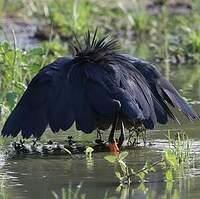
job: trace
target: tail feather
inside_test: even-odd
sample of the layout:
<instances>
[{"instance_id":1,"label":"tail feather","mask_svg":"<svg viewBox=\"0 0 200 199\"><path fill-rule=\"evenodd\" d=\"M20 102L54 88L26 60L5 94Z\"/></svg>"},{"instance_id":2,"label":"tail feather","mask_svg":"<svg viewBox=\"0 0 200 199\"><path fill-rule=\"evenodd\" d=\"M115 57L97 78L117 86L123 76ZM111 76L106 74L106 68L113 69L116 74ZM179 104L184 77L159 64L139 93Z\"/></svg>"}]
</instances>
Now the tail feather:
<instances>
[{"instance_id":1,"label":"tail feather","mask_svg":"<svg viewBox=\"0 0 200 199\"><path fill-rule=\"evenodd\" d=\"M173 86L170 82L163 78L159 82L160 92L163 94L161 94L167 102L171 104L171 105L175 107L179 110L183 112L190 120L199 119L199 117L192 109L188 103L187 103Z\"/></svg>"},{"instance_id":2,"label":"tail feather","mask_svg":"<svg viewBox=\"0 0 200 199\"><path fill-rule=\"evenodd\" d=\"M178 93L170 92L169 90L165 89L163 89L163 93L164 91L165 93L169 98L172 102L174 106L184 113L190 120L199 119L199 117L192 109L185 101Z\"/></svg>"}]
</instances>

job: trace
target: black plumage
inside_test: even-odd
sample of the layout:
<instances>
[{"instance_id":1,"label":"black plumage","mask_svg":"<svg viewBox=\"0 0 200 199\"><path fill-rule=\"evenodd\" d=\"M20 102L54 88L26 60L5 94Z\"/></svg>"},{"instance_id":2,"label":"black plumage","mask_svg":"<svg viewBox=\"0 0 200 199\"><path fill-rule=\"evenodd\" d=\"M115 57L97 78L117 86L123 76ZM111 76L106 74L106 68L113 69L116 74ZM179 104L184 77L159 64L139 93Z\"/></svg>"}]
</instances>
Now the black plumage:
<instances>
[{"instance_id":1,"label":"black plumage","mask_svg":"<svg viewBox=\"0 0 200 199\"><path fill-rule=\"evenodd\" d=\"M92 38L89 32L85 35L85 42L83 46L77 41L73 47L74 53L73 57L69 58L62 57L40 70L30 83L24 94L17 105L8 118L2 130L2 136L15 136L21 133L24 138L29 138L30 136L39 137L43 134L48 124L53 132L58 132L60 129L67 130L75 123L77 129L86 133L90 133L97 128L104 130L108 128L113 124L113 129L122 129L123 125L128 129L141 125L148 129L153 129L156 123L167 124L169 117L178 121L176 117L170 110L169 105L176 107L186 115L190 120L199 119L197 114L191 108L183 99L172 85L159 72L152 64L118 52L118 46L117 41L104 37L98 41L96 35L97 31Z\"/></svg>"}]
</instances>

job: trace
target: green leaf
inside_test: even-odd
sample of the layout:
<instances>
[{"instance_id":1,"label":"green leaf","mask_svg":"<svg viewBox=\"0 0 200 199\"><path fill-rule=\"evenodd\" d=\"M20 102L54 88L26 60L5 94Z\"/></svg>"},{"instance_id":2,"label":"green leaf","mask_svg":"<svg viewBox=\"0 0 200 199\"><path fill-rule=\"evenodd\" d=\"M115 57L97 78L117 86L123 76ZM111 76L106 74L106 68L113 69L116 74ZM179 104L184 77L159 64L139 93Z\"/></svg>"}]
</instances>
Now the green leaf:
<instances>
[{"instance_id":1,"label":"green leaf","mask_svg":"<svg viewBox=\"0 0 200 199\"><path fill-rule=\"evenodd\" d=\"M127 157L128 153L127 151L123 151L125 152L121 152L119 155L119 159L122 160L123 160Z\"/></svg>"},{"instance_id":2,"label":"green leaf","mask_svg":"<svg viewBox=\"0 0 200 199\"><path fill-rule=\"evenodd\" d=\"M120 193L122 188L121 183L119 186L117 186L116 190L115 188L116 193Z\"/></svg>"},{"instance_id":3,"label":"green leaf","mask_svg":"<svg viewBox=\"0 0 200 199\"><path fill-rule=\"evenodd\" d=\"M173 153L170 149L166 149L168 150L165 150L165 155L164 153L165 157L165 158L171 167L175 168L173 169L177 168L178 164L178 163L175 153Z\"/></svg>"},{"instance_id":4,"label":"green leaf","mask_svg":"<svg viewBox=\"0 0 200 199\"><path fill-rule=\"evenodd\" d=\"M165 176L167 181L172 181L173 179L173 177L172 170L170 169L166 171Z\"/></svg>"},{"instance_id":5,"label":"green leaf","mask_svg":"<svg viewBox=\"0 0 200 199\"><path fill-rule=\"evenodd\" d=\"M85 152L87 157L91 158L92 157L92 153L94 150L92 147L88 146L87 145Z\"/></svg>"},{"instance_id":6,"label":"green leaf","mask_svg":"<svg viewBox=\"0 0 200 199\"><path fill-rule=\"evenodd\" d=\"M151 162L147 161L146 162L144 168L146 169L147 173L151 171L154 172L155 172L155 169Z\"/></svg>"},{"instance_id":7,"label":"green leaf","mask_svg":"<svg viewBox=\"0 0 200 199\"><path fill-rule=\"evenodd\" d=\"M104 159L113 164L113 162L114 164L117 158L116 156L112 155L108 155L104 157Z\"/></svg>"},{"instance_id":8,"label":"green leaf","mask_svg":"<svg viewBox=\"0 0 200 199\"><path fill-rule=\"evenodd\" d=\"M118 161L123 172L126 173L127 170L127 166L124 161L120 160Z\"/></svg>"},{"instance_id":9,"label":"green leaf","mask_svg":"<svg viewBox=\"0 0 200 199\"><path fill-rule=\"evenodd\" d=\"M163 169L166 169L167 165L166 166L166 162L163 158L162 160L163 161L157 164Z\"/></svg>"},{"instance_id":10,"label":"green leaf","mask_svg":"<svg viewBox=\"0 0 200 199\"><path fill-rule=\"evenodd\" d=\"M140 179L141 180L143 181L144 179L146 174L143 172L138 173L137 175Z\"/></svg>"},{"instance_id":11,"label":"green leaf","mask_svg":"<svg viewBox=\"0 0 200 199\"><path fill-rule=\"evenodd\" d=\"M120 172L116 171L115 174L116 177L120 180L121 180L121 176Z\"/></svg>"},{"instance_id":12,"label":"green leaf","mask_svg":"<svg viewBox=\"0 0 200 199\"><path fill-rule=\"evenodd\" d=\"M92 153L94 150L92 147L88 146L86 148L86 153Z\"/></svg>"},{"instance_id":13,"label":"green leaf","mask_svg":"<svg viewBox=\"0 0 200 199\"><path fill-rule=\"evenodd\" d=\"M8 51L6 50L10 49L10 44L7 42L5 42L1 44L2 49L4 49L4 51Z\"/></svg>"},{"instance_id":14,"label":"green leaf","mask_svg":"<svg viewBox=\"0 0 200 199\"><path fill-rule=\"evenodd\" d=\"M155 172L156 172L156 171L155 167L152 166L150 170L150 171Z\"/></svg>"},{"instance_id":15,"label":"green leaf","mask_svg":"<svg viewBox=\"0 0 200 199\"><path fill-rule=\"evenodd\" d=\"M131 173L132 174L136 175L136 173L132 168L130 169Z\"/></svg>"}]
</instances>

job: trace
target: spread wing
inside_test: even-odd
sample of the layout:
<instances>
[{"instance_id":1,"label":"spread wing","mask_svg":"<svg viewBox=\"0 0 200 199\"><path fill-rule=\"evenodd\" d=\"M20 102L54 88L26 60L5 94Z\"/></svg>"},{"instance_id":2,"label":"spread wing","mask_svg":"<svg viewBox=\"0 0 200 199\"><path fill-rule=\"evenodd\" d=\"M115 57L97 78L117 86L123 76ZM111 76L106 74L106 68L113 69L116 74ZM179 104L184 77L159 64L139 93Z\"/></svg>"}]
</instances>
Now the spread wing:
<instances>
[{"instance_id":1,"label":"spread wing","mask_svg":"<svg viewBox=\"0 0 200 199\"><path fill-rule=\"evenodd\" d=\"M71 59L65 58L58 58L56 61L50 64L41 70L33 79L28 86L28 87L21 99L8 118L2 130L2 135L7 136L11 135L15 136L21 132L21 133L24 138L28 138L32 135L35 137L40 137L43 133L48 125L50 126L53 132L57 132L60 129L68 129L73 124L74 120L74 113L72 108L70 105L70 97L68 94L69 87L66 79L67 73L70 67Z\"/></svg>"},{"instance_id":2,"label":"spread wing","mask_svg":"<svg viewBox=\"0 0 200 199\"><path fill-rule=\"evenodd\" d=\"M78 61L76 62L70 59L64 58L60 58L42 69L33 79L28 86L24 94L6 121L2 130L2 136L17 136L20 132L24 138L29 138L30 136L39 137L43 134L48 124L53 132L58 132L60 129L65 130L69 129L75 121L77 129L87 133L91 133L97 127L96 123L101 118L107 121L111 121L120 107L120 102L116 100L111 96L106 88L110 86L106 80L110 79L109 83L112 83L112 78L104 77L104 75L100 75L98 80L99 64L92 64L91 67L87 67L88 64L84 64ZM96 78L89 78L89 73Z\"/></svg>"},{"instance_id":3,"label":"spread wing","mask_svg":"<svg viewBox=\"0 0 200 199\"><path fill-rule=\"evenodd\" d=\"M158 108L158 104L162 107L168 116L176 120L177 120L175 116L170 110L168 106L168 104L169 104L174 107L175 107L182 112L191 120L195 119L199 119L198 115L192 109L189 105L181 96L171 83L162 76L155 66L154 66L148 62L140 60L136 58L125 55L126 58L132 63L133 67L137 69L143 76L148 84L150 89L153 94L156 101L154 99L154 107L157 111L161 108ZM157 117L160 121L159 122L164 124L168 121L161 117L160 118L160 114L156 113Z\"/></svg>"}]
</instances>

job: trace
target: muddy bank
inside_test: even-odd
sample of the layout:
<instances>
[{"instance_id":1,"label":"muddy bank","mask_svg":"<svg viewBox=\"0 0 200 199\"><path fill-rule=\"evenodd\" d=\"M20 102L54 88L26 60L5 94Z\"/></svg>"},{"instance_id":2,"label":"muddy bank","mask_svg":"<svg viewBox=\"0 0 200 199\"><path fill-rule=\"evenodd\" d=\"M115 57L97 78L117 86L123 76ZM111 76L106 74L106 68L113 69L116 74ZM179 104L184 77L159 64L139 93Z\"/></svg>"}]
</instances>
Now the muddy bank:
<instances>
[{"instance_id":1,"label":"muddy bank","mask_svg":"<svg viewBox=\"0 0 200 199\"><path fill-rule=\"evenodd\" d=\"M16 43L16 46L17 48L26 49L37 47L39 44L39 42L34 36L38 26L40 26L42 25L35 21L25 21L21 19L13 18L5 18L1 19L1 25L2 29L0 32L0 41L7 41L12 43L12 44Z\"/></svg>"}]
</instances>

